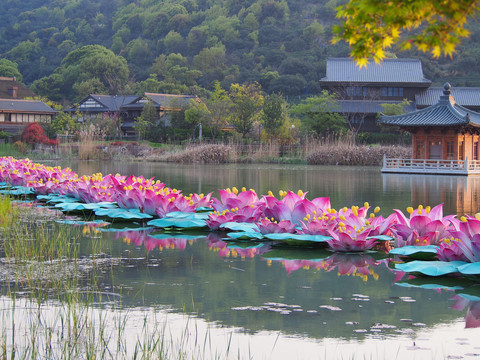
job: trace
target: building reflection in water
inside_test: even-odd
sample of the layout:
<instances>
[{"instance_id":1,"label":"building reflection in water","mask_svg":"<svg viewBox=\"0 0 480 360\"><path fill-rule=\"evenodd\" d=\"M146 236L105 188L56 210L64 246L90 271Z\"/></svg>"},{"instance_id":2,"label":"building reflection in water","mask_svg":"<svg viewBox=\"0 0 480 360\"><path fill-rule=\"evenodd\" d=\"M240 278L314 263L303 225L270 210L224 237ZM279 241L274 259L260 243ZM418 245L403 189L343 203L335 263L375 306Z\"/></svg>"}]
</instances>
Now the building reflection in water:
<instances>
[{"instance_id":1,"label":"building reflection in water","mask_svg":"<svg viewBox=\"0 0 480 360\"><path fill-rule=\"evenodd\" d=\"M480 211L480 176L453 176L431 175L395 174L383 174L383 183L384 191L404 190L411 189L411 204L415 207L421 204L433 206L439 204L444 204L444 214L473 215Z\"/></svg>"}]
</instances>

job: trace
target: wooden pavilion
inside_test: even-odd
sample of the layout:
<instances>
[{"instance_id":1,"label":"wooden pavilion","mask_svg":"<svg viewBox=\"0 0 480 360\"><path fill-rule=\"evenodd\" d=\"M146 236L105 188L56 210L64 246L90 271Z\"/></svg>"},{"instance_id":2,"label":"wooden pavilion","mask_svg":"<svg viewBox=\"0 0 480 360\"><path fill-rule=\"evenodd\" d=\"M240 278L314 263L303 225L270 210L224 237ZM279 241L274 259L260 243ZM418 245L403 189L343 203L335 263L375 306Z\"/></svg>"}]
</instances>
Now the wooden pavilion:
<instances>
[{"instance_id":1,"label":"wooden pavilion","mask_svg":"<svg viewBox=\"0 0 480 360\"><path fill-rule=\"evenodd\" d=\"M412 134L412 159L389 159L385 158L382 172L434 174L463 175L480 174L480 151L479 147L480 131L480 113L470 110L455 103L451 90L450 84L446 83L438 103L423 109L396 116L381 116L379 124L389 126L395 126Z\"/></svg>"}]
</instances>

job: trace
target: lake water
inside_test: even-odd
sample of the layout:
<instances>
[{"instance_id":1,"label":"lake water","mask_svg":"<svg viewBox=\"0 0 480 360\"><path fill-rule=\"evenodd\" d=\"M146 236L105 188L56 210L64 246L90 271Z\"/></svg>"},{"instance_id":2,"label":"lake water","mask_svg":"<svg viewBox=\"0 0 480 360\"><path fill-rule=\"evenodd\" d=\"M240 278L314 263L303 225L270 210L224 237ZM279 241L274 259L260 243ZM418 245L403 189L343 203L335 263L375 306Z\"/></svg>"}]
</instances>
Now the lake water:
<instances>
[{"instance_id":1,"label":"lake water","mask_svg":"<svg viewBox=\"0 0 480 360\"><path fill-rule=\"evenodd\" d=\"M141 321L166 324L173 339L180 339L187 331L198 342L209 345L201 347L206 353L193 358L308 359L356 358L383 359L412 359L479 358L480 348L480 292L476 283L459 279L411 279L395 272L384 255L378 253L356 254L334 254L325 250L272 247L269 243L250 246L222 241L222 236L214 233L191 233L185 235L124 228L120 224L117 230L99 232L97 236L102 239L104 252L122 260L102 282L105 292L115 293L129 317L126 327L134 339L141 334ZM80 174L107 173L133 174L156 178L184 192L207 193L231 186L254 188L259 195L271 190L277 194L279 190L308 190L308 198L329 196L334 207L361 205L367 200L372 206L381 206L383 216L407 206L444 204L444 214L473 214L479 211L480 178L381 174L377 167L330 167L287 165L184 165L158 163L94 162L58 163L69 167ZM86 245L80 249L86 256L91 251ZM59 305L52 305L47 312Z\"/></svg>"}]
</instances>

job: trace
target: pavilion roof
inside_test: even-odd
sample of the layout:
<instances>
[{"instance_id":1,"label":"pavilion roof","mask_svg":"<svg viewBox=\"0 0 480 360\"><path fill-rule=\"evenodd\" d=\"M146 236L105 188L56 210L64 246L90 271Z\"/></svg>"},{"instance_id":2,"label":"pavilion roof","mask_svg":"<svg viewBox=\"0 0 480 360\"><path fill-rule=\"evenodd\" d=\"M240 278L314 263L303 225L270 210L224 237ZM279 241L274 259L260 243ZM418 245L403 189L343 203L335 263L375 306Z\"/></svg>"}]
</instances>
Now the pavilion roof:
<instances>
[{"instance_id":1,"label":"pavilion roof","mask_svg":"<svg viewBox=\"0 0 480 360\"><path fill-rule=\"evenodd\" d=\"M445 84L443 93L436 104L423 109L396 116L381 116L379 123L382 125L388 125L404 127L437 127L460 126L471 125L469 126L480 127L480 113L478 113L456 104L450 90L451 87L449 83Z\"/></svg>"}]
</instances>

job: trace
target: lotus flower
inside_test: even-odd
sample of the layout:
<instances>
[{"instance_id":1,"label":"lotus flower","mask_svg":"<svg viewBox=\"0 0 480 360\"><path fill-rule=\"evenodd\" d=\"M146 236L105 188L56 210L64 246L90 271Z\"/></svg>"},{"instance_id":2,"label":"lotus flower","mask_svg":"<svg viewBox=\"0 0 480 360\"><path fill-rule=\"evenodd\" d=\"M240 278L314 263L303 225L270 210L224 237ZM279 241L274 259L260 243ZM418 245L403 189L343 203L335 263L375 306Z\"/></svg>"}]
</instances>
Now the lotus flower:
<instances>
[{"instance_id":1,"label":"lotus flower","mask_svg":"<svg viewBox=\"0 0 480 360\"><path fill-rule=\"evenodd\" d=\"M414 245L430 245L428 244L438 245L445 237L450 237L449 228L455 221L453 216L449 216L443 217L443 206L440 204L433 208L427 207L424 209L420 205L417 209L409 208L407 209L410 214L410 218L408 218L399 210L394 210L398 223L394 225L394 230L398 233L397 246Z\"/></svg>"},{"instance_id":2,"label":"lotus flower","mask_svg":"<svg viewBox=\"0 0 480 360\"><path fill-rule=\"evenodd\" d=\"M267 218L265 218L256 223L260 233L264 235L274 233L295 233L295 228L289 220L285 220L278 222L272 221Z\"/></svg>"},{"instance_id":3,"label":"lotus flower","mask_svg":"<svg viewBox=\"0 0 480 360\"><path fill-rule=\"evenodd\" d=\"M332 249L336 251L349 252L355 252L368 250L374 247L377 240L372 238L371 239L367 239L370 233L370 229L361 230L357 230L351 226L347 225L339 227L338 231L334 231L330 230L328 232L332 239L326 241Z\"/></svg>"}]
</instances>

